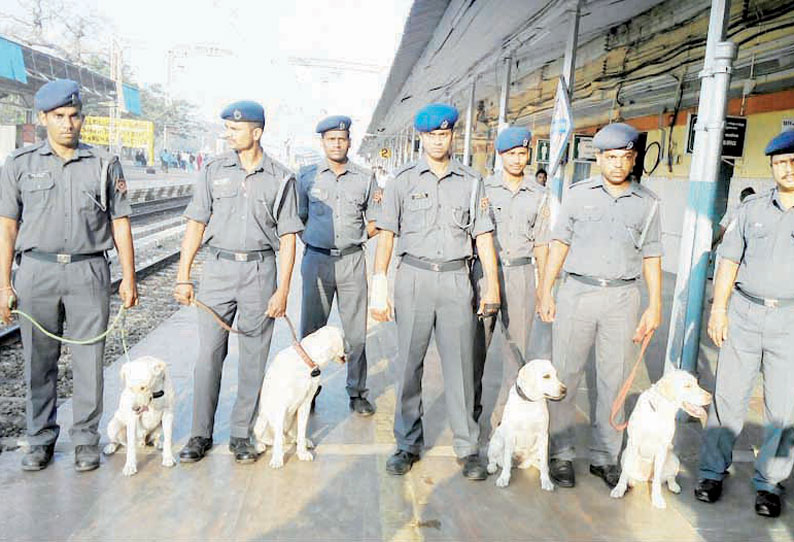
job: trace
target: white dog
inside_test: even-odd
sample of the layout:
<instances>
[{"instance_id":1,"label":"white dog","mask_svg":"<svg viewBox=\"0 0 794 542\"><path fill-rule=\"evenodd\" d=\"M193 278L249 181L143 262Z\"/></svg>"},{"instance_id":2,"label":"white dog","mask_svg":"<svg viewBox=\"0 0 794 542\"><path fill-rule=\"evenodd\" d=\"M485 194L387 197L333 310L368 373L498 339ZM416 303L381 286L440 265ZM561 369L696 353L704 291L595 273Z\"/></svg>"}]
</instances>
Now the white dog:
<instances>
[{"instance_id":1,"label":"white dog","mask_svg":"<svg viewBox=\"0 0 794 542\"><path fill-rule=\"evenodd\" d=\"M676 427L676 417L678 410L682 409L705 424L707 413L703 407L711 403L711 395L699 386L694 376L684 371L676 369L667 372L661 379L640 395L629 420L627 446L622 455L622 472L618 483L611 493L612 498L622 498L629 486L633 487L636 483L651 481L653 507L662 509L667 507L662 494L662 483L665 481L670 491L677 494L682 490L675 479L679 471L680 463L673 450L673 443Z\"/></svg>"},{"instance_id":2,"label":"white dog","mask_svg":"<svg viewBox=\"0 0 794 542\"><path fill-rule=\"evenodd\" d=\"M303 360L295 348L291 346L278 353L270 363L265 375L260 395L258 417L255 424L254 431L257 453L264 453L267 446L273 445L270 468L282 468L284 461L284 451L285 434L289 443L296 442L298 459L304 461L313 461L313 454L308 450L314 446L306 437L312 399L320 383L320 376L311 376L312 370ZM330 326L326 326L304 338L300 344L315 364L322 368L331 360L341 363L345 363L344 337L341 329Z\"/></svg>"},{"instance_id":3,"label":"white dog","mask_svg":"<svg viewBox=\"0 0 794 542\"><path fill-rule=\"evenodd\" d=\"M518 462L518 468L525 469L533 466L540 471L541 488L550 492L555 488L549 476L548 457L548 433L549 417L546 399L559 400L566 395L566 387L558 378L555 370L550 361L542 359L534 359L520 369L515 385L511 388L501 421L489 443L487 472L491 474L495 473L498 466L502 467L502 472L495 482L498 487L505 487L509 484L513 459Z\"/></svg>"},{"instance_id":4,"label":"white dog","mask_svg":"<svg viewBox=\"0 0 794 542\"><path fill-rule=\"evenodd\" d=\"M145 356L123 364L120 371L124 388L121 394L118 408L109 423L107 430L110 441L103 450L106 455L113 455L121 445L127 446L126 462L123 469L123 474L128 477L137 473L136 446L155 444L162 449L162 466L171 467L175 465L172 449L172 432L174 415L175 397L173 386L167 372L166 362L150 356Z\"/></svg>"}]
</instances>

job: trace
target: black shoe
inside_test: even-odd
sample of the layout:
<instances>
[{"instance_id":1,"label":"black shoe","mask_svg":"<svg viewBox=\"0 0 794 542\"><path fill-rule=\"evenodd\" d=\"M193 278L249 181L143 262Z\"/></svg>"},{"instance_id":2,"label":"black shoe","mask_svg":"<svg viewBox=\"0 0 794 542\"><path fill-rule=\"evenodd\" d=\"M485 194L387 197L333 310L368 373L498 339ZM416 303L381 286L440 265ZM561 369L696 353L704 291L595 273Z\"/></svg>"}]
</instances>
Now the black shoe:
<instances>
[{"instance_id":1,"label":"black shoe","mask_svg":"<svg viewBox=\"0 0 794 542\"><path fill-rule=\"evenodd\" d=\"M774 518L779 516L781 512L781 500L779 495L766 491L762 490L757 492L755 504L755 513L760 516Z\"/></svg>"},{"instance_id":2,"label":"black shoe","mask_svg":"<svg viewBox=\"0 0 794 542\"><path fill-rule=\"evenodd\" d=\"M208 438L195 436L190 438L188 442L179 453L180 462L191 463L200 461L213 446L213 442L212 438Z\"/></svg>"},{"instance_id":3,"label":"black shoe","mask_svg":"<svg viewBox=\"0 0 794 542\"><path fill-rule=\"evenodd\" d=\"M397 450L388 460L386 466L386 470L389 474L396 475L403 475L407 473L411 470L413 463L419 460L419 456L415 454L402 450Z\"/></svg>"},{"instance_id":4,"label":"black shoe","mask_svg":"<svg viewBox=\"0 0 794 542\"><path fill-rule=\"evenodd\" d=\"M235 461L239 464L248 464L253 463L259 458L255 448L251 443L250 438L231 437L229 444L229 449L234 455Z\"/></svg>"},{"instance_id":5,"label":"black shoe","mask_svg":"<svg viewBox=\"0 0 794 542\"><path fill-rule=\"evenodd\" d=\"M322 389L322 385L319 385L311 401L311 406L310 410L313 411L315 410L316 402L316 400Z\"/></svg>"},{"instance_id":6,"label":"black shoe","mask_svg":"<svg viewBox=\"0 0 794 542\"><path fill-rule=\"evenodd\" d=\"M472 454L465 457L462 472L464 477L470 480L477 481L481 481L487 479L487 471L478 454Z\"/></svg>"},{"instance_id":7,"label":"black shoe","mask_svg":"<svg viewBox=\"0 0 794 542\"><path fill-rule=\"evenodd\" d=\"M54 444L50 444L46 445L32 445L29 449L23 456L21 463L21 467L23 471L39 471L45 469L53 458L54 450Z\"/></svg>"},{"instance_id":8,"label":"black shoe","mask_svg":"<svg viewBox=\"0 0 794 542\"><path fill-rule=\"evenodd\" d=\"M714 503L720 499L722 491L722 480L702 479L698 481L698 482L694 490L694 496L700 501L708 503Z\"/></svg>"},{"instance_id":9,"label":"black shoe","mask_svg":"<svg viewBox=\"0 0 794 542\"><path fill-rule=\"evenodd\" d=\"M373 415L375 412L375 408L366 398L362 397L351 397L349 403L349 407L356 413L361 416L367 417Z\"/></svg>"},{"instance_id":10,"label":"black shoe","mask_svg":"<svg viewBox=\"0 0 794 542\"><path fill-rule=\"evenodd\" d=\"M550 476L554 483L560 487L565 488L573 488L575 485L575 474L573 462L568 460L552 459L549 463L549 470Z\"/></svg>"},{"instance_id":11,"label":"black shoe","mask_svg":"<svg viewBox=\"0 0 794 542\"><path fill-rule=\"evenodd\" d=\"M100 464L100 455L98 445L77 445L75 448L75 470L79 472L85 472L94 470L98 468Z\"/></svg>"},{"instance_id":12,"label":"black shoe","mask_svg":"<svg viewBox=\"0 0 794 542\"><path fill-rule=\"evenodd\" d=\"M598 466L590 465L589 469L590 473L603 479L609 488L614 488L617 484L620 478L621 471L617 465L608 465Z\"/></svg>"}]
</instances>

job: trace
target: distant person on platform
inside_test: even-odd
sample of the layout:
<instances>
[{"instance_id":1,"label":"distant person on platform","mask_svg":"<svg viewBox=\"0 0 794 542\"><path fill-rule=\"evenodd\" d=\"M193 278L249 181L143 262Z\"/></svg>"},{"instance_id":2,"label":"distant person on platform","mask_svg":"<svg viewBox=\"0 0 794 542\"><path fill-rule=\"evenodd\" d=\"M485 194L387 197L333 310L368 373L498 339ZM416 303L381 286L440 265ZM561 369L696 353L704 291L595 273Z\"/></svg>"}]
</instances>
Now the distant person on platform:
<instances>
[{"instance_id":1,"label":"distant person on platform","mask_svg":"<svg viewBox=\"0 0 794 542\"><path fill-rule=\"evenodd\" d=\"M545 187L547 182L547 173L545 169L541 168L539 169L538 169L535 175L535 179L537 183L541 186Z\"/></svg>"},{"instance_id":2,"label":"distant person on platform","mask_svg":"<svg viewBox=\"0 0 794 542\"><path fill-rule=\"evenodd\" d=\"M162 172L167 173L169 172L169 165L170 157L167 149L162 149L160 155L161 168Z\"/></svg>"},{"instance_id":3,"label":"distant person on platform","mask_svg":"<svg viewBox=\"0 0 794 542\"><path fill-rule=\"evenodd\" d=\"M0 319L10 323L10 297L15 296L20 310L30 315L46 329L61 334L66 323L71 337L87 339L99 336L108 328L111 281L107 252L115 247L122 272L119 292L124 308L138 304L130 217L132 210L127 198L127 185L118 158L79 141L84 118L78 83L71 80L60 79L44 84L35 95L34 104L40 123L46 127L47 140L16 150L8 157L0 175ZM60 343L34 328L30 321L21 318L20 326L25 368L27 432L28 450L22 455L22 470L37 471L46 468L51 460L60 429L57 423L58 362L61 351ZM103 364L105 339L87 345L71 345L74 393L72 401L73 423L69 431L74 448L74 468L80 472L96 469L100 464L98 427L103 411ZM11 286L11 269L14 256L19 266Z\"/></svg>"}]
</instances>

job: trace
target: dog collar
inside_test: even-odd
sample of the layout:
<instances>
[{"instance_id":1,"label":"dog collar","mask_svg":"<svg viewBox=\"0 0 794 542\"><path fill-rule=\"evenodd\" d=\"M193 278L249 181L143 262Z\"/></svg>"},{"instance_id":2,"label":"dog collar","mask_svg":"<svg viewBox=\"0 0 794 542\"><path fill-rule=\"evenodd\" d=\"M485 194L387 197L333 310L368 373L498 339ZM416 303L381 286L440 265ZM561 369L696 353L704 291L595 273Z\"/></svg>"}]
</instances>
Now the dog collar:
<instances>
[{"instance_id":1,"label":"dog collar","mask_svg":"<svg viewBox=\"0 0 794 542\"><path fill-rule=\"evenodd\" d=\"M154 399L158 399L164 396L165 392L164 390L159 390L161 391L153 392L152 397Z\"/></svg>"},{"instance_id":2,"label":"dog collar","mask_svg":"<svg viewBox=\"0 0 794 542\"><path fill-rule=\"evenodd\" d=\"M514 386L516 392L521 399L528 402L536 402L530 398L523 392L518 384L518 382L516 382Z\"/></svg>"}]
</instances>

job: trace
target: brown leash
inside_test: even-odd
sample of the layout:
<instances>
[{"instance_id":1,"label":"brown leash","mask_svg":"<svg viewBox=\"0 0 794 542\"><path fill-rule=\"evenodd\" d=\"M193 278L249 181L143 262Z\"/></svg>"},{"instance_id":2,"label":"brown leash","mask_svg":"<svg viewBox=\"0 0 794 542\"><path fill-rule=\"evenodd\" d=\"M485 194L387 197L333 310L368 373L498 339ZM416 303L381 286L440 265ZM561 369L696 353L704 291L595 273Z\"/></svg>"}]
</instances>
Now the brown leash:
<instances>
[{"instance_id":1,"label":"brown leash","mask_svg":"<svg viewBox=\"0 0 794 542\"><path fill-rule=\"evenodd\" d=\"M617 431L622 431L628 426L628 420L620 424L615 424L615 419L622 408L635 378L638 369L644 358L645 353L651 340L653 333L649 333L644 338L639 355L628 377L624 383L612 405L609 422L612 427Z\"/></svg>"},{"instance_id":2,"label":"brown leash","mask_svg":"<svg viewBox=\"0 0 794 542\"><path fill-rule=\"evenodd\" d=\"M311 376L314 377L320 376L321 372L319 367L311 358L300 343L293 324L285 312L283 317L286 321L290 329L293 340L292 345L305 364L311 369ZM215 321L220 327L229 332L246 336L254 336L258 332L240 330L234 328L225 322L213 309L194 297L193 304L199 308L210 314Z\"/></svg>"}]
</instances>

